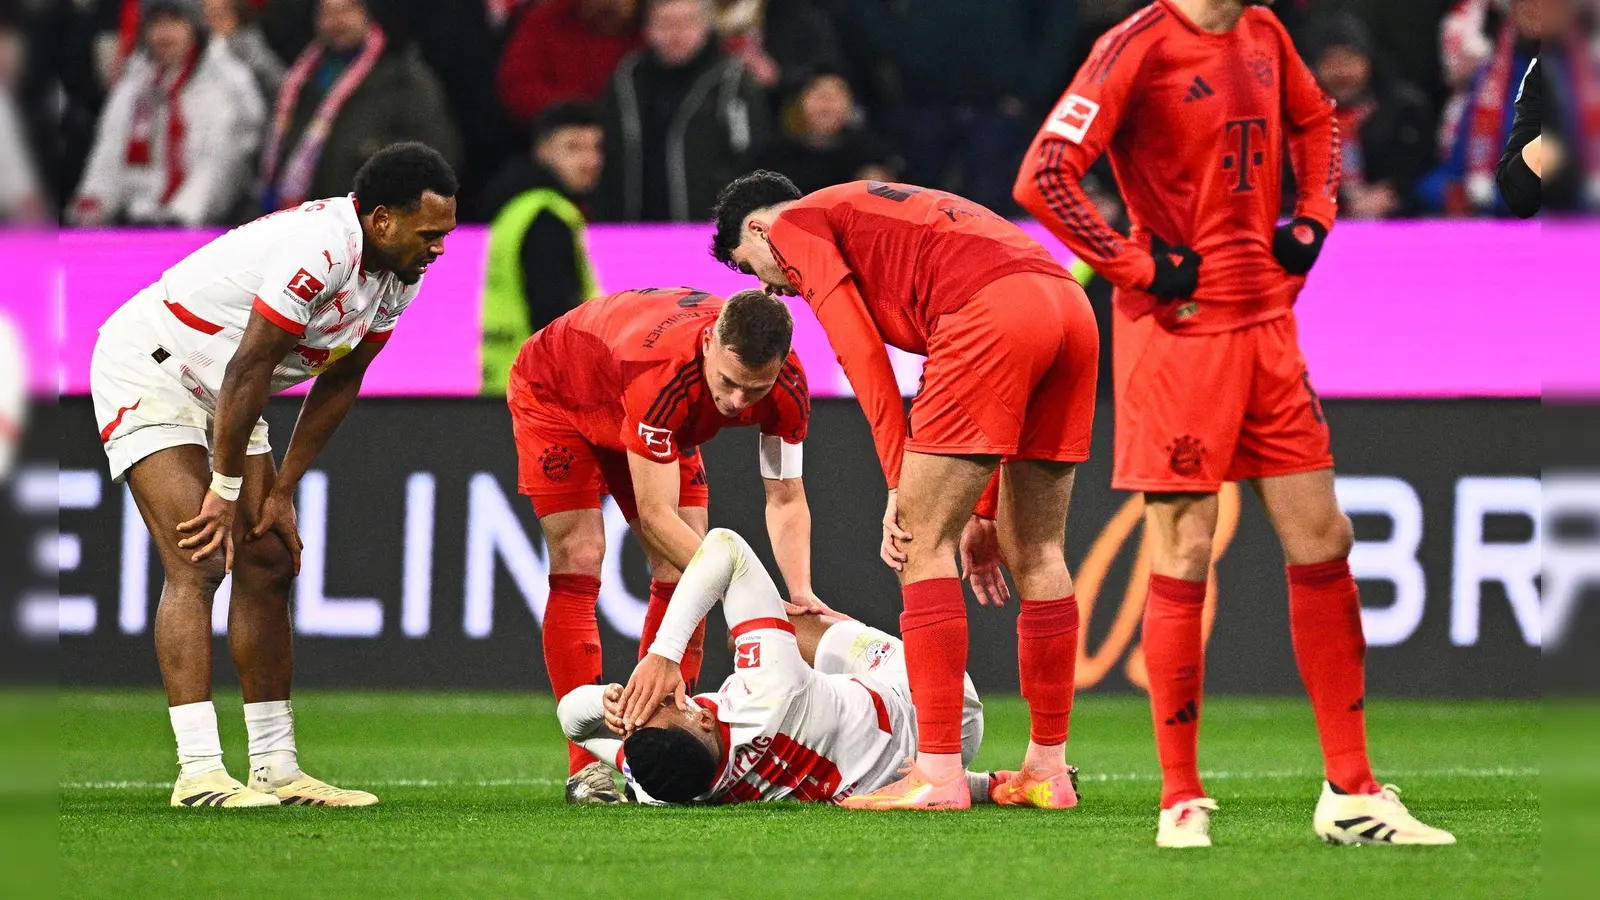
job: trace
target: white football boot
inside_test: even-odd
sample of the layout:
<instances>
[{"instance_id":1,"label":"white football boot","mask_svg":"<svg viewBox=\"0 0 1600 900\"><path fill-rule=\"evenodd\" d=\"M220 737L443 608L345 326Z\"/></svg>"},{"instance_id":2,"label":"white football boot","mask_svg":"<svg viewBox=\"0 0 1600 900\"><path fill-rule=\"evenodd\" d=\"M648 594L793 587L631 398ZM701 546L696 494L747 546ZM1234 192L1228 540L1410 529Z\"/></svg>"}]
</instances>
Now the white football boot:
<instances>
[{"instance_id":1,"label":"white football boot","mask_svg":"<svg viewBox=\"0 0 1600 900\"><path fill-rule=\"evenodd\" d=\"M617 787L614 769L605 763L597 761L587 765L567 780L565 798L567 803L583 805L611 805L627 803L629 799Z\"/></svg>"},{"instance_id":2,"label":"white football boot","mask_svg":"<svg viewBox=\"0 0 1600 900\"><path fill-rule=\"evenodd\" d=\"M1210 813L1218 809L1218 804L1212 799L1203 797L1180 802L1172 807L1161 810L1156 841L1158 848L1188 848L1211 847L1212 843L1209 834Z\"/></svg>"},{"instance_id":3,"label":"white football boot","mask_svg":"<svg viewBox=\"0 0 1600 900\"><path fill-rule=\"evenodd\" d=\"M248 808L273 807L280 805L279 799L270 793L258 791L246 786L230 776L225 770L219 769L189 778L181 778L176 781L169 804L174 807Z\"/></svg>"},{"instance_id":4,"label":"white football boot","mask_svg":"<svg viewBox=\"0 0 1600 900\"><path fill-rule=\"evenodd\" d=\"M1426 825L1412 816L1398 798L1399 788L1386 784L1378 794L1337 794L1326 781L1321 796L1315 809L1313 823L1316 834L1330 844L1454 845L1456 840L1452 833Z\"/></svg>"}]
</instances>

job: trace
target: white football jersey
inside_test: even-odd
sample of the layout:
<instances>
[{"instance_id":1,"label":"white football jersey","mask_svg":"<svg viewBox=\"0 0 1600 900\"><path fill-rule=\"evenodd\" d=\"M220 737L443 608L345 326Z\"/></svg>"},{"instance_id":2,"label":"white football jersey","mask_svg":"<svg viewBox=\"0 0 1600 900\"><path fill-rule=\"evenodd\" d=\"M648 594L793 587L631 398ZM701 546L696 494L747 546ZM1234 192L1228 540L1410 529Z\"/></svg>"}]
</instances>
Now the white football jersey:
<instances>
[{"instance_id":1,"label":"white football jersey","mask_svg":"<svg viewBox=\"0 0 1600 900\"><path fill-rule=\"evenodd\" d=\"M792 800L833 803L860 791L876 789L895 780L899 769L916 751L915 714L899 693L868 675L827 674L813 670L802 658L791 627L779 608L779 618L751 620L734 626L735 670L715 695L696 696L695 701L715 712L727 751L708 799L717 802Z\"/></svg>"},{"instance_id":2,"label":"white football jersey","mask_svg":"<svg viewBox=\"0 0 1600 900\"><path fill-rule=\"evenodd\" d=\"M270 390L275 394L318 375L363 341L386 341L398 317L417 294L421 283L405 286L390 271L369 272L362 270L363 235L353 196L317 200L265 216L214 239L167 270L156 283L123 305L101 328L102 334L114 340L120 331L143 335L151 331L123 325L149 325L160 345L145 352L166 351L159 359L169 371L174 364L181 382L208 411L214 409L226 366L238 347L253 309L301 339L275 368Z\"/></svg>"}]
</instances>

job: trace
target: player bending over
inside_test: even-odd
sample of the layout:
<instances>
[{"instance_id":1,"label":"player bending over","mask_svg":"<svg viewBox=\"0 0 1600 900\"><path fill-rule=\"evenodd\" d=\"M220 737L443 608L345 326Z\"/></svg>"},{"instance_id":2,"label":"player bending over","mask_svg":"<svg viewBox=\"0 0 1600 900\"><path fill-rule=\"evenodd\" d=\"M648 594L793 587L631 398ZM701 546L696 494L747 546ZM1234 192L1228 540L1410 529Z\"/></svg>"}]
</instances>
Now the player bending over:
<instances>
[{"instance_id":1,"label":"player bending over","mask_svg":"<svg viewBox=\"0 0 1600 900\"><path fill-rule=\"evenodd\" d=\"M562 701L558 712L567 736L626 771L641 793L660 802L736 802L792 800L832 803L895 781L917 744L917 726L901 641L881 631L832 615L804 615L791 623L773 581L744 539L728 529L713 529L685 572L649 654L639 665L626 690L616 685L582 687ZM734 644L735 670L717 693L686 698L676 663L691 632L721 597ZM972 801L1066 809L1076 803L1075 792L1013 791L1014 773L968 773L965 782ZM965 679L961 723L961 757L969 765L982 740L982 707L969 678ZM625 721L645 721L624 739Z\"/></svg>"},{"instance_id":2,"label":"player bending over","mask_svg":"<svg viewBox=\"0 0 1600 900\"><path fill-rule=\"evenodd\" d=\"M91 361L91 386L97 422L114 481L126 480L162 560L165 580L155 620L155 644L178 746L179 776L170 800L173 806L245 807L287 805L365 806L378 802L371 793L333 788L299 769L289 700L292 668L289 598L302 550L292 499L295 487L352 407L368 367L386 343L455 224L457 179L441 155L420 143L402 143L381 149L357 172L353 195L308 202L230 231L191 254L118 309L101 328ZM242 683L251 772L248 787L226 773L211 694L212 599L225 574L233 573L227 640ZM270 396L313 378L279 472L273 463L263 411Z\"/></svg>"},{"instance_id":3,"label":"player bending over","mask_svg":"<svg viewBox=\"0 0 1600 900\"><path fill-rule=\"evenodd\" d=\"M1277 531L1286 557L1292 644L1321 738L1326 778L1313 827L1327 842L1453 844L1452 835L1418 822L1370 770L1364 722L1364 646L1358 592L1347 559L1354 537L1337 503L1328 427L1299 347L1293 306L1334 220L1340 158L1333 105L1320 90L1265 0L1156 0L1103 37L1036 138L1016 183L1016 198L1078 255L1115 284L1115 489L1144 492L1145 532L1153 547L1143 640L1163 787L1157 841L1163 847L1210 847L1209 813L1217 807L1201 785L1196 761L1203 675L1202 613L1223 481L1251 481ZM1108 227L1078 183L1102 152L1108 155L1134 226L1126 239ZM1277 227L1286 142L1299 186L1295 220Z\"/></svg>"},{"instance_id":4,"label":"player bending over","mask_svg":"<svg viewBox=\"0 0 1600 900\"><path fill-rule=\"evenodd\" d=\"M650 599L640 643L640 657L648 649L679 577L707 531L709 492L700 445L725 428L756 426L770 540L794 604L804 609L827 609L812 593L810 581L810 516L801 476L802 450L811 404L804 371L791 348L792 318L784 302L751 290L723 299L689 288L645 288L590 300L527 339L510 373L507 394L519 460L519 491L530 497L550 548L550 593L544 621L544 656L557 700L576 687L596 684L601 678L600 636L595 611L606 542L601 500L609 492L644 547L651 571ZM621 802L608 768L576 745L570 745L567 800L578 803ZM703 623L682 654L682 678L693 686L700 668Z\"/></svg>"},{"instance_id":5,"label":"player bending over","mask_svg":"<svg viewBox=\"0 0 1600 900\"><path fill-rule=\"evenodd\" d=\"M999 546L1022 595L1017 625L1020 683L1031 714L1022 779L1068 791L1066 751L1080 616L1064 555L1064 535L1076 464L1089 456L1099 336L1084 292L1047 251L1014 224L959 196L903 184L853 182L802 195L784 176L760 170L733 181L718 196L714 258L762 281L769 292L803 296L821 324L871 424L874 443L889 488L881 554L899 574L905 608L900 620L920 730L916 763L905 779L845 803L852 809L959 808L967 802L959 753L961 690L968 640L965 602L956 561L958 549L967 566L980 602L999 602L1005 597L993 555L974 548ZM927 356L921 387L907 416L885 345ZM1002 472L994 522L973 513L998 467Z\"/></svg>"}]
</instances>

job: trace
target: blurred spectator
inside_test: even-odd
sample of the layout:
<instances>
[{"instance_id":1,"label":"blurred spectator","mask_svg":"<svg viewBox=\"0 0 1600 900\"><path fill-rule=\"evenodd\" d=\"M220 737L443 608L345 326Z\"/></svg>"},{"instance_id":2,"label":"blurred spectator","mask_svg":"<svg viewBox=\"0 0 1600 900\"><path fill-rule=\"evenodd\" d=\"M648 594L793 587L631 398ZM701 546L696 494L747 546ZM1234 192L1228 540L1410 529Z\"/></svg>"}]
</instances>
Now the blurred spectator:
<instances>
[{"instance_id":1,"label":"blurred spectator","mask_svg":"<svg viewBox=\"0 0 1600 900\"><path fill-rule=\"evenodd\" d=\"M458 166L461 156L460 139L448 111L442 86L411 47L390 47L384 32L373 22L361 0L319 0L317 37L291 66L279 96L262 161L263 205L268 211L294 206L310 198L344 195L349 192L356 172L368 157L387 144L407 140L424 141Z\"/></svg>"},{"instance_id":2,"label":"blurred spectator","mask_svg":"<svg viewBox=\"0 0 1600 900\"><path fill-rule=\"evenodd\" d=\"M861 25L899 72L905 104L899 138L906 162L906 180L914 183L954 190L1000 213L1018 212L1011 195L1016 170L1038 124L1071 78L1077 23L1077 0L927 0L893 6L871 0L861 0L856 7Z\"/></svg>"},{"instance_id":3,"label":"blurred spectator","mask_svg":"<svg viewBox=\"0 0 1600 900\"><path fill-rule=\"evenodd\" d=\"M1504 25L1505 0L1458 0L1442 20L1440 28L1440 64L1445 84L1451 96L1441 123L1441 147L1453 143L1455 124L1459 122L1461 108L1468 88L1479 71L1489 60L1495 50L1495 37Z\"/></svg>"},{"instance_id":4,"label":"blurred spectator","mask_svg":"<svg viewBox=\"0 0 1600 900\"><path fill-rule=\"evenodd\" d=\"M722 38L724 50L742 62L760 84L770 91L792 91L811 71L821 68L838 71L845 67L845 58L838 35L831 20L809 0L715 0L717 30Z\"/></svg>"},{"instance_id":5,"label":"blurred spectator","mask_svg":"<svg viewBox=\"0 0 1600 900\"><path fill-rule=\"evenodd\" d=\"M564 103L547 108L534 128L532 153L523 171L509 177L524 177L523 187L496 212L491 226L483 310L483 394L504 395L508 374L522 344L531 334L600 292L586 247L586 224L582 208L599 183L603 161L603 132L597 111L588 104Z\"/></svg>"},{"instance_id":6,"label":"blurred spectator","mask_svg":"<svg viewBox=\"0 0 1600 900\"><path fill-rule=\"evenodd\" d=\"M1444 161L1419 184L1420 198L1429 210L1458 215L1476 211L1504 214L1507 210L1495 187L1496 169L1514 118L1514 98L1522 79L1537 54L1546 27L1542 0L1508 0L1507 25L1500 30L1487 63L1473 80L1461 105L1460 120Z\"/></svg>"},{"instance_id":7,"label":"blurred spectator","mask_svg":"<svg viewBox=\"0 0 1600 900\"><path fill-rule=\"evenodd\" d=\"M73 224L93 226L117 223L201 225L225 222L244 194L250 164L257 147L265 108L249 69L229 51L224 41L206 40L198 0L145 0L142 11L144 49L130 58L103 111L84 177L68 215Z\"/></svg>"},{"instance_id":8,"label":"blurred spectator","mask_svg":"<svg viewBox=\"0 0 1600 900\"><path fill-rule=\"evenodd\" d=\"M47 208L30 141L29 128L17 105L17 93L21 77L25 48L20 34L7 22L0 21L0 224L32 223L42 221L46 216Z\"/></svg>"},{"instance_id":9,"label":"blurred spectator","mask_svg":"<svg viewBox=\"0 0 1600 900\"><path fill-rule=\"evenodd\" d=\"M276 97L281 87L285 71L284 63L269 46L257 20L259 11L256 0L204 0L204 10L206 23L214 38L225 42L233 55L248 66L263 96L270 98Z\"/></svg>"},{"instance_id":10,"label":"blurred spectator","mask_svg":"<svg viewBox=\"0 0 1600 900\"><path fill-rule=\"evenodd\" d=\"M607 135L605 167L597 200L597 218L612 221L696 221L708 218L720 188L747 169L751 152L769 138L771 127L767 100L752 75L740 62L727 56L713 39L710 0L646 0L644 31L647 48L623 60L605 93L603 118Z\"/></svg>"},{"instance_id":11,"label":"blurred spectator","mask_svg":"<svg viewBox=\"0 0 1600 900\"><path fill-rule=\"evenodd\" d=\"M622 58L642 45L637 25L636 0L546 0L525 13L512 32L500 63L498 84L501 102L515 123L531 123L546 107L564 100L597 101Z\"/></svg>"},{"instance_id":12,"label":"blurred spectator","mask_svg":"<svg viewBox=\"0 0 1600 900\"><path fill-rule=\"evenodd\" d=\"M1347 218L1368 219L1390 218L1411 211L1414 184L1436 163L1430 104L1418 89L1393 74L1383 60L1375 57L1371 35L1363 22L1349 13L1335 12L1310 27L1304 46L1320 86L1336 101L1343 154L1340 190L1340 215Z\"/></svg>"},{"instance_id":13,"label":"blurred spectator","mask_svg":"<svg viewBox=\"0 0 1600 900\"><path fill-rule=\"evenodd\" d=\"M755 166L787 175L805 194L844 182L867 179L887 181L897 179L901 162L886 142L860 125L850 85L839 72L823 69L812 76L785 107L783 136L757 154Z\"/></svg>"}]
</instances>

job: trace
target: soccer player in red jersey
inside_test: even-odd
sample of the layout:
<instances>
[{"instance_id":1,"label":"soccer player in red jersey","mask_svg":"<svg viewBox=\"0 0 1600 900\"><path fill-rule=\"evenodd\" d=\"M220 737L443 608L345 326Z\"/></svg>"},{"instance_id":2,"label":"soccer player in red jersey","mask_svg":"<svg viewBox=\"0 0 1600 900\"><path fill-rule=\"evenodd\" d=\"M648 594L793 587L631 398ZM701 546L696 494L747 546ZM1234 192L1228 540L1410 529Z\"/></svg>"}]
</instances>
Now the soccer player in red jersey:
<instances>
[{"instance_id":1,"label":"soccer player in red jersey","mask_svg":"<svg viewBox=\"0 0 1600 900\"><path fill-rule=\"evenodd\" d=\"M556 699L581 685L599 683L602 672L596 608L606 541L601 499L609 491L643 544L652 572L650 599L641 639L641 656L652 643L680 574L707 533L708 488L698 447L725 427L759 426L760 467L766 488L768 523L776 560L790 591L792 610L826 610L812 592L810 572L810 516L801 479L802 445L808 426L810 403L805 373L790 347L793 321L785 304L758 291L744 291L726 300L687 287L628 291L587 302L527 339L510 373L507 393L519 460L519 491L531 498L549 547L550 592L543 624L544 656ZM574 802L620 802L608 768L576 745L569 745L568 800ZM692 686L699 675L704 627L702 622L682 660L681 678Z\"/></svg>"},{"instance_id":2,"label":"soccer player in red jersey","mask_svg":"<svg viewBox=\"0 0 1600 900\"><path fill-rule=\"evenodd\" d=\"M1328 428L1299 347L1292 306L1334 220L1340 164L1334 105L1322 94L1266 0L1157 0L1103 36L1034 141L1016 183L1015 196L1075 252L1114 283L1115 488L1144 492L1146 528L1154 549L1142 634L1164 787L1157 842L1161 846L1209 846L1209 813L1217 807L1201 786L1196 762L1203 673L1202 614L1222 481L1251 481L1280 537L1287 563L1292 645L1315 712L1327 777L1313 820L1317 833L1332 843L1454 843L1450 835L1414 820L1390 789L1375 782L1368 760L1364 724L1364 641L1357 588L1348 564L1353 528L1336 501ZM1128 238L1110 229L1078 185L1100 154L1107 152L1134 225ZM1286 140L1299 189L1294 219L1277 228L1283 150Z\"/></svg>"},{"instance_id":3,"label":"soccer player in red jersey","mask_svg":"<svg viewBox=\"0 0 1600 900\"><path fill-rule=\"evenodd\" d=\"M959 549L981 601L998 604L1005 598L993 550L1011 566L1021 595L1018 636L1022 692L1030 705L1031 735L1024 763L1007 792L1022 804L1062 809L1076 804L1065 756L1077 646L1078 610L1064 555L1064 531L1076 463L1088 458L1099 342L1092 311L1080 287L1046 250L1005 219L957 195L900 184L855 181L804 196L784 176L757 171L730 184L719 199L714 254L722 262L761 279L770 292L801 295L813 309L867 415L889 490L882 551L903 585L902 632L919 727L917 760L907 778L844 803L857 809L966 809L970 799L962 778L960 724L968 628L956 558ZM907 417L884 344L927 357L921 388ZM1001 469L995 521L973 514L998 465Z\"/></svg>"}]
</instances>

